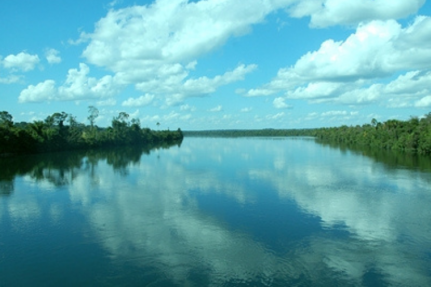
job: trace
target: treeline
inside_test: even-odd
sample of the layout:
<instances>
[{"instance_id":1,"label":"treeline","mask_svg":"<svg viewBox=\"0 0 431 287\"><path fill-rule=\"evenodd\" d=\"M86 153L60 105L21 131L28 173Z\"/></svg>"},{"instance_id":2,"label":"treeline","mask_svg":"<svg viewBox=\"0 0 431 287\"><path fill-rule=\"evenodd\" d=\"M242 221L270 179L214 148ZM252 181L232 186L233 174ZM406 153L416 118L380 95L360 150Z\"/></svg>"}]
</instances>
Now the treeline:
<instances>
[{"instance_id":1,"label":"treeline","mask_svg":"<svg viewBox=\"0 0 431 287\"><path fill-rule=\"evenodd\" d=\"M257 129L253 130L214 130L192 131L183 131L184 136L195 137L275 137L298 136L313 136L313 130L309 129Z\"/></svg>"},{"instance_id":2,"label":"treeline","mask_svg":"<svg viewBox=\"0 0 431 287\"><path fill-rule=\"evenodd\" d=\"M129 120L129 114L122 112L112 119L112 123L110 127L104 128L97 127L94 123L99 113L95 107L90 106L88 119L90 123L89 125L78 123L75 116L64 112L52 114L42 121L14 123L12 115L5 111L0 112L0 155L12 154L35 153L70 150L133 145L144 145L166 143L181 142L184 136L179 128L177 131L155 131L148 128L141 128L138 118Z\"/></svg>"},{"instance_id":3,"label":"treeline","mask_svg":"<svg viewBox=\"0 0 431 287\"><path fill-rule=\"evenodd\" d=\"M374 119L368 124L353 126L343 126L339 127L315 129L312 134L319 140L325 142L331 142L341 144L345 144L349 146L358 146L367 147L375 149L380 149L409 152L421 154L431 154L431 113L428 113L426 116L420 119L417 117L412 117L406 121L394 120L394 119L381 123Z\"/></svg>"},{"instance_id":4,"label":"treeline","mask_svg":"<svg viewBox=\"0 0 431 287\"><path fill-rule=\"evenodd\" d=\"M256 137L299 136L311 136L316 138L320 142L333 143L353 147L371 148L377 150L381 149L408 152L422 154L431 154L431 113L426 114L423 118L413 117L406 121L396 120L392 119L385 122L378 122L375 118L368 124L353 126L345 126L327 128L305 129L267 129L245 130L218 130L196 131L184 131L184 136L224 137Z\"/></svg>"}]
</instances>

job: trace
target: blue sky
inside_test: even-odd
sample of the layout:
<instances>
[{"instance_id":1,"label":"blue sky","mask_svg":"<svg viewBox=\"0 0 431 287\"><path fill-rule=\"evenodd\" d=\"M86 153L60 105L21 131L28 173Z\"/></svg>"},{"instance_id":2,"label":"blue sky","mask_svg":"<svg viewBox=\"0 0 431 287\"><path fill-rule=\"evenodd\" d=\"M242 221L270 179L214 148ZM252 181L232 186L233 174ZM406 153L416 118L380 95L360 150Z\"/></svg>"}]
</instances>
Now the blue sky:
<instances>
[{"instance_id":1,"label":"blue sky","mask_svg":"<svg viewBox=\"0 0 431 287\"><path fill-rule=\"evenodd\" d=\"M15 0L0 2L0 109L11 113L15 122L41 120L54 113L63 111L75 115L78 121L88 124L88 105L98 107L100 114L96 122L100 127L110 125L112 118L122 111L139 120L143 127L155 128L158 121L161 128L191 130L214 129L303 128L370 123L372 118L382 121L393 118L405 120L413 116L421 117L431 111L431 3L424 0L259 0L209 0L203 1L169 0L149 1Z\"/></svg>"}]
</instances>

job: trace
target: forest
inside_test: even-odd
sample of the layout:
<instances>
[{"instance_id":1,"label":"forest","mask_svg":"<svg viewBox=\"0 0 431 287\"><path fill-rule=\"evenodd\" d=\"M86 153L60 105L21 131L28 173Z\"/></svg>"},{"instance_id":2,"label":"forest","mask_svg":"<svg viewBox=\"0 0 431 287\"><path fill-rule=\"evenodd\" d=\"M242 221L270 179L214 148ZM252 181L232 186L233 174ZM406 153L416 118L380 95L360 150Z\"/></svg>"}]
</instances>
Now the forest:
<instances>
[{"instance_id":1,"label":"forest","mask_svg":"<svg viewBox=\"0 0 431 287\"><path fill-rule=\"evenodd\" d=\"M180 129L173 131L165 130L157 131L146 128L141 128L139 119L133 119L129 120L129 116L126 112L121 112L112 119L111 126L104 128L98 127L95 122L100 112L93 105L88 108L89 115L87 118L90 124L87 125L77 122L76 117L70 114L63 112L57 112L49 116L44 120L39 120L29 123L26 122L14 123L12 115L5 111L0 112L0 155L26 154L35 153L96 148L137 145L145 146L165 143L169 144L177 142L181 143L184 135Z\"/></svg>"},{"instance_id":2,"label":"forest","mask_svg":"<svg viewBox=\"0 0 431 287\"><path fill-rule=\"evenodd\" d=\"M431 112L420 118L412 117L408 120L404 121L392 119L382 122L372 119L371 123L361 125L308 129L266 129L244 130L217 130L195 131L171 131L167 130L157 131L146 128L142 128L138 119L129 119L129 114L122 112L112 119L111 126L103 129L94 124L100 112L92 105L88 109L88 125L77 122L76 117L64 112L52 114L42 121L40 120L29 123L24 122L14 123L12 115L5 111L0 112L0 155L57 151L106 147L168 143L181 142L184 136L233 137L247 137L264 136L268 137L303 136L315 137L317 142L338 144L346 146L398 151L421 154L431 154Z\"/></svg>"},{"instance_id":3,"label":"forest","mask_svg":"<svg viewBox=\"0 0 431 287\"><path fill-rule=\"evenodd\" d=\"M377 121L376 119L372 119L371 123L360 126L346 126L316 129L312 131L312 135L319 141L324 142L330 142L340 144L344 144L348 146L357 146L369 148L399 151L422 154L431 154L431 112L420 119L417 117L412 117L408 120L404 121L392 119L382 123Z\"/></svg>"},{"instance_id":4,"label":"forest","mask_svg":"<svg viewBox=\"0 0 431 287\"><path fill-rule=\"evenodd\" d=\"M184 131L185 136L231 137L243 137L266 136L276 137L279 136L308 136L315 137L317 142L337 144L350 147L361 148L370 148L378 150L390 150L421 154L431 154L431 112L419 119L418 117L412 117L408 120L404 121L392 119L384 122L379 122L375 119L372 119L371 123L353 126L345 126L324 128L306 129L267 129L245 130L228 130Z\"/></svg>"}]
</instances>

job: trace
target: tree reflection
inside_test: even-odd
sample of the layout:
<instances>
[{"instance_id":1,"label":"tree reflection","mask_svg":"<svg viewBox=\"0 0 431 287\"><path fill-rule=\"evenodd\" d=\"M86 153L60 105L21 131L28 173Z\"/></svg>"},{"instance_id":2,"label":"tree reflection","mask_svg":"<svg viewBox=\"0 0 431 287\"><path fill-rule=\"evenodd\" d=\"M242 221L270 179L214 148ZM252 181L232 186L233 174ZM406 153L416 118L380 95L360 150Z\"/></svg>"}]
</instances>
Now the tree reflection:
<instances>
[{"instance_id":1,"label":"tree reflection","mask_svg":"<svg viewBox=\"0 0 431 287\"><path fill-rule=\"evenodd\" d=\"M162 148L168 148L176 145L180 146L180 142L175 142L171 144L151 145L138 147L134 146L115 148L54 153L11 157L0 158L0 196L5 195L10 195L14 190L14 179L18 176L27 176L36 182L47 181L57 187L68 185L72 183L80 171L89 171L93 179L97 176L95 169L99 161L104 161L122 176L128 175L128 166L139 164L142 154L150 154L151 150Z\"/></svg>"},{"instance_id":2,"label":"tree reflection","mask_svg":"<svg viewBox=\"0 0 431 287\"><path fill-rule=\"evenodd\" d=\"M0 181L0 196L5 195L10 195L14 190L14 182L12 181Z\"/></svg>"},{"instance_id":3,"label":"tree reflection","mask_svg":"<svg viewBox=\"0 0 431 287\"><path fill-rule=\"evenodd\" d=\"M367 147L363 147L355 145L351 145L340 143L329 143L327 142L315 141L321 145L329 147L332 149L339 150L344 153L351 151L356 154L366 156L373 159L374 161L384 163L386 167L390 169L404 167L410 169L414 169L424 171L431 171L431 157L426 155L421 155L412 153L395 151L391 150L385 150Z\"/></svg>"}]
</instances>

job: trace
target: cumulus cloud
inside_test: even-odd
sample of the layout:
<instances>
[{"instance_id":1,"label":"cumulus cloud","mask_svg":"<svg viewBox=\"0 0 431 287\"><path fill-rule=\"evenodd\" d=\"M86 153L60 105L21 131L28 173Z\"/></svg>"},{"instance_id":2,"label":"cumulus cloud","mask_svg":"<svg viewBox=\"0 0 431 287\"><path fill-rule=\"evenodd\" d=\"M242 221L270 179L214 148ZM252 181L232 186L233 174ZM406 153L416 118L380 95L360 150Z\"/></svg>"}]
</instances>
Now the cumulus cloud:
<instances>
[{"instance_id":1,"label":"cumulus cloud","mask_svg":"<svg viewBox=\"0 0 431 287\"><path fill-rule=\"evenodd\" d=\"M290 15L298 18L310 16L311 18L310 25L313 27L324 27L342 24L347 25L355 25L361 22L365 22L373 20L379 20L400 19L417 12L421 6L425 3L425 0L409 0L411 1L397 0L390 1L382 0L351 0L347 1L341 0L309 0L307 1L297 1L297 3L288 9Z\"/></svg>"},{"instance_id":2,"label":"cumulus cloud","mask_svg":"<svg viewBox=\"0 0 431 287\"><path fill-rule=\"evenodd\" d=\"M194 59L213 50L226 42L228 38L249 32L252 24L262 22L267 14L292 2L287 0L281 1L264 2L255 0L248 2L246 6L239 2L230 0L190 2L183 0L160 0L148 6L135 6L117 10L110 10L108 14L97 23L95 31L90 34L83 34L83 38L91 41L83 54L91 63L109 68L115 71L123 71L127 64L137 61L143 69L149 68L157 61L173 64Z\"/></svg>"},{"instance_id":3,"label":"cumulus cloud","mask_svg":"<svg viewBox=\"0 0 431 287\"><path fill-rule=\"evenodd\" d=\"M55 100L69 100L111 97L118 93L119 86L132 85L140 92L164 98L167 105L177 105L189 97L197 97L213 93L222 86L242 80L257 68L256 64L240 65L233 69L212 77L191 77L190 72L198 68L198 58L215 50L223 45L231 38L249 33L253 25L264 22L267 15L284 8L293 17L311 17L311 26L322 27L338 24L366 23L359 26L355 34L343 42L325 41L319 50L305 55L292 67L281 69L272 82L265 86L243 93L247 96L271 95L281 91L290 91L286 98L335 98L344 92L340 85L326 83L347 82L353 83L358 80L387 76L408 66L422 69L429 64L431 45L424 39L429 39L431 29L428 17L420 17L411 26L404 29L395 21L381 21L365 22L374 19L382 20L405 17L415 12L424 4L425 0L400 1L367 0L363 1L317 0L302 1L296 0L274 0L270 1L250 0L246 4L233 0L213 0L193 2L186 0L158 0L149 5L137 5L115 10L115 1L111 3L109 12L95 24L94 32L84 33L74 43L87 43L82 55L88 63L104 68L113 74L98 79L89 77L87 65L81 64L79 69L70 69L64 84L54 89L55 93L49 96L35 87L46 88L46 82L30 86L20 94L20 102L48 99ZM17 55L9 55L0 63L8 69L27 71L32 70L39 61L38 56L23 52ZM62 62L58 50L50 49L45 54L47 61L51 64ZM144 98L125 100L124 105L142 105ZM1 78L2 83L17 81L16 78ZM277 107L284 107L280 99L273 103Z\"/></svg>"},{"instance_id":4,"label":"cumulus cloud","mask_svg":"<svg viewBox=\"0 0 431 287\"><path fill-rule=\"evenodd\" d=\"M143 92L147 91L151 91L159 95L164 95L165 98L168 105L174 105L181 102L186 98L191 97L197 97L209 94L215 92L220 87L238 81L243 80L247 74L255 70L258 66L251 64L253 65L240 65L233 70L225 72L223 75L218 75L212 78L204 76L197 78L192 78L185 80L186 76L185 74L172 76L166 79L154 79L136 84L136 89ZM181 70L180 66L177 66L179 72Z\"/></svg>"},{"instance_id":5,"label":"cumulus cloud","mask_svg":"<svg viewBox=\"0 0 431 287\"><path fill-rule=\"evenodd\" d=\"M401 95L410 94L414 94L427 95L431 93L431 88L429 84L431 80L431 71L410 71L405 74L401 75L396 79L388 84L385 88L385 92L393 94L403 94Z\"/></svg>"},{"instance_id":6,"label":"cumulus cloud","mask_svg":"<svg viewBox=\"0 0 431 287\"><path fill-rule=\"evenodd\" d=\"M59 51L58 51L54 49L50 49L46 51L45 56L49 64L57 64L61 62L61 57L59 55Z\"/></svg>"},{"instance_id":7,"label":"cumulus cloud","mask_svg":"<svg viewBox=\"0 0 431 287\"><path fill-rule=\"evenodd\" d=\"M138 91L165 96L168 104L175 104L187 97L199 96L214 92L219 87L243 79L244 75L254 70L256 65L240 65L232 71L212 78L203 77L195 79L189 78L189 71L196 69L198 58L222 46L229 38L239 36L249 32L253 24L263 22L266 16L275 10L285 7L295 0L281 0L264 2L255 0L248 1L247 5L233 0L191 2L184 0L169 1L165 0L159 0L150 5L136 6L116 10L111 9L106 16L98 21L92 33L83 33L79 41L85 41L89 42L83 53L88 62L105 68L115 73L115 77L123 84L135 84Z\"/></svg>"},{"instance_id":8,"label":"cumulus cloud","mask_svg":"<svg viewBox=\"0 0 431 287\"><path fill-rule=\"evenodd\" d=\"M183 90L186 95L196 95L207 94L215 91L219 87L234 82L244 79L245 75L255 70L258 67L255 65L241 65L232 71L226 72L225 74L216 76L214 78L202 77L195 79L190 79L185 82L183 86Z\"/></svg>"},{"instance_id":9,"label":"cumulus cloud","mask_svg":"<svg viewBox=\"0 0 431 287\"><path fill-rule=\"evenodd\" d=\"M230 0L190 2L186 0L159 0L150 5L134 6L121 9L111 8L105 17L98 21L93 32L83 33L75 43L88 43L82 54L88 63L102 67L113 73L100 79L90 78L87 64L80 64L80 69L70 69L65 83L54 90L55 93L49 96L30 86L20 94L20 102L48 99L55 100L71 100L112 96L117 93L119 86L134 85L139 92L164 98L167 105L176 105L188 97L197 97L215 92L219 87L244 79L245 75L255 70L257 65L240 65L222 74L209 77L204 76L195 78L190 77L189 73L197 67L199 57L220 47L230 38L242 35L249 32L253 24L263 22L267 14L290 4L293 0L281 0L266 2L257 0L249 1L246 6L239 2ZM59 63L61 59L57 50L51 49L44 54L49 63ZM143 105L145 98L125 100L124 105ZM18 67L17 61L9 57L2 62L9 67ZM21 69L29 70L35 66L21 64ZM33 87L45 87L45 83L41 83Z\"/></svg>"},{"instance_id":10,"label":"cumulus cloud","mask_svg":"<svg viewBox=\"0 0 431 287\"><path fill-rule=\"evenodd\" d=\"M117 94L121 87L115 81L113 77L108 75L98 79L92 77L88 77L90 70L86 64L81 63L78 69L69 69L65 83L57 88L54 80L47 80L34 86L35 85L30 85L20 93L19 100L20 103L31 102L54 101L64 101L79 100L95 98L108 98Z\"/></svg>"},{"instance_id":11,"label":"cumulus cloud","mask_svg":"<svg viewBox=\"0 0 431 287\"><path fill-rule=\"evenodd\" d=\"M20 93L19 100L20 103L29 102L35 102L48 101L55 100L58 95L57 91L55 87L55 81L53 80L47 80L45 81L40 83L35 86L34 85L30 85Z\"/></svg>"},{"instance_id":12,"label":"cumulus cloud","mask_svg":"<svg viewBox=\"0 0 431 287\"><path fill-rule=\"evenodd\" d=\"M431 107L431 95L429 96L427 96L421 99L415 103L415 106L418 107L422 107L424 108Z\"/></svg>"},{"instance_id":13,"label":"cumulus cloud","mask_svg":"<svg viewBox=\"0 0 431 287\"><path fill-rule=\"evenodd\" d=\"M279 98L274 99L273 103L274 107L278 109L282 109L291 108L291 106L285 103L285 99L281 97L277 97Z\"/></svg>"},{"instance_id":14,"label":"cumulus cloud","mask_svg":"<svg viewBox=\"0 0 431 287\"><path fill-rule=\"evenodd\" d=\"M424 101L418 101L418 99L424 99L431 94L431 88L428 83L431 81L431 71L410 71L397 77L396 79L386 84L379 83L370 85L368 87L352 89L351 91L346 91L337 98L337 102L350 104L353 103L358 104L375 102L379 99L387 99L386 105L393 108L400 107L416 106L417 107L427 107Z\"/></svg>"},{"instance_id":15,"label":"cumulus cloud","mask_svg":"<svg viewBox=\"0 0 431 287\"><path fill-rule=\"evenodd\" d=\"M91 77L87 77L90 71L89 67L85 64L81 63L79 66L79 69L69 69L66 81L63 85L59 87L59 93L61 97L60 99L72 100L89 98L108 97L114 96L118 91L119 87L112 76L108 75L98 79Z\"/></svg>"},{"instance_id":16,"label":"cumulus cloud","mask_svg":"<svg viewBox=\"0 0 431 287\"><path fill-rule=\"evenodd\" d=\"M154 97L155 96L150 94L147 94L143 95L138 98L130 98L122 103L122 106L132 107L133 106L144 106L148 105L153 101Z\"/></svg>"},{"instance_id":17,"label":"cumulus cloud","mask_svg":"<svg viewBox=\"0 0 431 287\"><path fill-rule=\"evenodd\" d=\"M5 57L2 61L3 66L8 69L26 72L33 70L35 67L40 61L38 55L32 55L25 52L21 52L20 54L14 55L12 54Z\"/></svg>"},{"instance_id":18,"label":"cumulus cloud","mask_svg":"<svg viewBox=\"0 0 431 287\"><path fill-rule=\"evenodd\" d=\"M359 25L355 32L344 41L325 40L317 51L309 52L301 57L292 67L280 69L274 79L269 83L259 88L249 90L244 96L266 96L281 92L285 93L286 98L297 99L307 99L315 102L328 101L337 101L341 103L367 103L374 102L382 98L388 98L395 97L405 91L417 91L422 95L428 88L426 82L430 79L431 59L431 17L420 16L409 26L404 28L394 20L382 21L375 21ZM385 86L377 81L411 70Z\"/></svg>"}]
</instances>

